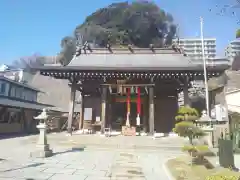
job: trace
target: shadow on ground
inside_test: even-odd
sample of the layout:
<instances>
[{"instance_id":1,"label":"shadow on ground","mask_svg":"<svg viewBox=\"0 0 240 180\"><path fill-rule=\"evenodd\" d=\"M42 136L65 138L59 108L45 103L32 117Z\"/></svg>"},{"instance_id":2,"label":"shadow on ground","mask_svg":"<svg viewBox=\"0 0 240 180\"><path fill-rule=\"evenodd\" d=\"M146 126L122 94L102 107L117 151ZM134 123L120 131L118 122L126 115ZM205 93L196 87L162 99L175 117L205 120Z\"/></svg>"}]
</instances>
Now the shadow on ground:
<instances>
[{"instance_id":1,"label":"shadow on ground","mask_svg":"<svg viewBox=\"0 0 240 180\"><path fill-rule=\"evenodd\" d=\"M19 170L32 167L37 167L42 165L45 163L35 163L33 164L32 164L25 166L17 168L9 169L8 170L0 171L1 172L8 172L12 171Z\"/></svg>"},{"instance_id":2,"label":"shadow on ground","mask_svg":"<svg viewBox=\"0 0 240 180\"><path fill-rule=\"evenodd\" d=\"M71 149L65 151L53 153L53 155L59 155L63 154L76 152L80 152L84 151L86 147L85 146L83 147L74 147Z\"/></svg>"},{"instance_id":3,"label":"shadow on ground","mask_svg":"<svg viewBox=\"0 0 240 180\"><path fill-rule=\"evenodd\" d=\"M29 134L25 133L10 133L4 134L6 133L0 133L0 140L7 139L9 139L16 138L29 136L39 134L37 133L27 133Z\"/></svg>"}]
</instances>

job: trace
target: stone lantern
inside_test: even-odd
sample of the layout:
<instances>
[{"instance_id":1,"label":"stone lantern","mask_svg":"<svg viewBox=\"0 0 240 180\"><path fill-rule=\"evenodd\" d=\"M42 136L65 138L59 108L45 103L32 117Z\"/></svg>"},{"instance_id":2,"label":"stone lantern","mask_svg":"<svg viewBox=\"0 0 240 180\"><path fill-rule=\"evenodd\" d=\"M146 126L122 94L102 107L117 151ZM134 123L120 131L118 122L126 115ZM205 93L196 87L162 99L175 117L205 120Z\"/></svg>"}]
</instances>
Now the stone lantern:
<instances>
[{"instance_id":1,"label":"stone lantern","mask_svg":"<svg viewBox=\"0 0 240 180\"><path fill-rule=\"evenodd\" d=\"M199 126L203 128L201 129L206 129L207 127L207 129L211 128L211 124L214 122L212 118L208 116L205 110L203 110L202 113L201 117L198 119L196 121L197 126Z\"/></svg>"},{"instance_id":2,"label":"stone lantern","mask_svg":"<svg viewBox=\"0 0 240 180\"><path fill-rule=\"evenodd\" d=\"M201 117L197 120L196 121L197 126L199 126L206 134L206 135L204 138L206 142L207 140L208 146L213 147L213 129L214 131L212 124L213 126L213 122L216 122L212 120L206 112L207 111L203 110L202 113Z\"/></svg>"},{"instance_id":3,"label":"stone lantern","mask_svg":"<svg viewBox=\"0 0 240 180\"><path fill-rule=\"evenodd\" d=\"M31 153L31 156L34 157L43 158L52 156L52 151L49 147L49 144L47 142L46 130L47 128L46 121L48 117L47 112L48 111L44 108L41 114L33 118L36 120L39 120L39 124L37 125L37 129L38 127L40 133L39 134L39 138L37 144L37 150L35 152Z\"/></svg>"}]
</instances>

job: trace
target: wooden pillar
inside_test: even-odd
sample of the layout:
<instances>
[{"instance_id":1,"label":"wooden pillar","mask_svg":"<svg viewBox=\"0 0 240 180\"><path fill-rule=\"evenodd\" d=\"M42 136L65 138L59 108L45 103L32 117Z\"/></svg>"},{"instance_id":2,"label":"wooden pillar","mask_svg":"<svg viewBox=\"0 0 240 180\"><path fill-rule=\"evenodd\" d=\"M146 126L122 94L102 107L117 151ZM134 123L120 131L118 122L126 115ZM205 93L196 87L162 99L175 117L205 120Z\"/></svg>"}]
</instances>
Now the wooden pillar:
<instances>
[{"instance_id":1,"label":"wooden pillar","mask_svg":"<svg viewBox=\"0 0 240 180\"><path fill-rule=\"evenodd\" d=\"M80 106L80 110L79 123L79 130L83 129L84 115L84 98L85 100L84 95L85 94L81 93L81 97L80 102L81 102Z\"/></svg>"},{"instance_id":2,"label":"wooden pillar","mask_svg":"<svg viewBox=\"0 0 240 180\"><path fill-rule=\"evenodd\" d=\"M107 88L106 86L102 86L102 90L101 105L101 133L104 133L104 131L106 124L106 108L107 92Z\"/></svg>"},{"instance_id":3,"label":"wooden pillar","mask_svg":"<svg viewBox=\"0 0 240 180\"><path fill-rule=\"evenodd\" d=\"M148 102L147 97L145 97L143 103L143 114L142 112L143 116L143 130L146 134L147 133L148 127Z\"/></svg>"},{"instance_id":4,"label":"wooden pillar","mask_svg":"<svg viewBox=\"0 0 240 180\"><path fill-rule=\"evenodd\" d=\"M190 106L190 101L188 91L188 85L189 81L187 77L184 81L183 90L184 102L184 106Z\"/></svg>"},{"instance_id":5,"label":"wooden pillar","mask_svg":"<svg viewBox=\"0 0 240 180\"><path fill-rule=\"evenodd\" d=\"M73 83L72 82L71 89L70 97L69 110L68 119L67 132L70 134L72 134L72 124L74 111L75 103L76 87L77 86Z\"/></svg>"},{"instance_id":6,"label":"wooden pillar","mask_svg":"<svg viewBox=\"0 0 240 180\"><path fill-rule=\"evenodd\" d=\"M109 95L107 99L108 99L107 103L108 103L107 113L108 111L107 116L107 120L108 118L107 123L108 125L107 126L108 128L112 128L112 97Z\"/></svg>"},{"instance_id":7,"label":"wooden pillar","mask_svg":"<svg viewBox=\"0 0 240 180\"><path fill-rule=\"evenodd\" d=\"M155 113L154 106L154 87L150 86L152 87L149 87L149 131L150 135L153 135L155 130L154 129L154 111Z\"/></svg>"}]
</instances>

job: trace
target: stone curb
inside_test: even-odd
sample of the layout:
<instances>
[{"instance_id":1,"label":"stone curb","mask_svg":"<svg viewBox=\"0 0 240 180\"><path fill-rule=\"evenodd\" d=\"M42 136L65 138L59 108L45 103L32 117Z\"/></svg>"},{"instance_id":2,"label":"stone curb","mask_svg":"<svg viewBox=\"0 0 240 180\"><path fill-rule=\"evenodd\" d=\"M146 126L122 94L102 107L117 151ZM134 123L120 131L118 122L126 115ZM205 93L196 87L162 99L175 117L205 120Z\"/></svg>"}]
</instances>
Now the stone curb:
<instances>
[{"instance_id":1,"label":"stone curb","mask_svg":"<svg viewBox=\"0 0 240 180\"><path fill-rule=\"evenodd\" d=\"M166 165L167 161L172 160L170 159L174 159L177 157L171 157L173 158L169 158L163 163L162 167L168 178L168 180L176 180L172 175L169 170L167 166Z\"/></svg>"}]
</instances>

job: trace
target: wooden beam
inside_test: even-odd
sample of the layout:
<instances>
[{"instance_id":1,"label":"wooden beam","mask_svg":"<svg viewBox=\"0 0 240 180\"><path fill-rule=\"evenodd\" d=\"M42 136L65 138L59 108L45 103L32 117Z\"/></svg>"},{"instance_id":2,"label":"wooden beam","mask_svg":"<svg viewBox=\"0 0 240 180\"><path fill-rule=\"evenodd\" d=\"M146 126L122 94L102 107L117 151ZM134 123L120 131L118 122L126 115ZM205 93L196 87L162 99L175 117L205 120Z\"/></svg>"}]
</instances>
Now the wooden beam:
<instances>
[{"instance_id":1,"label":"wooden beam","mask_svg":"<svg viewBox=\"0 0 240 180\"><path fill-rule=\"evenodd\" d=\"M106 86L115 87L119 86L126 87L151 87L156 85L154 84L101 84L101 86Z\"/></svg>"}]
</instances>

